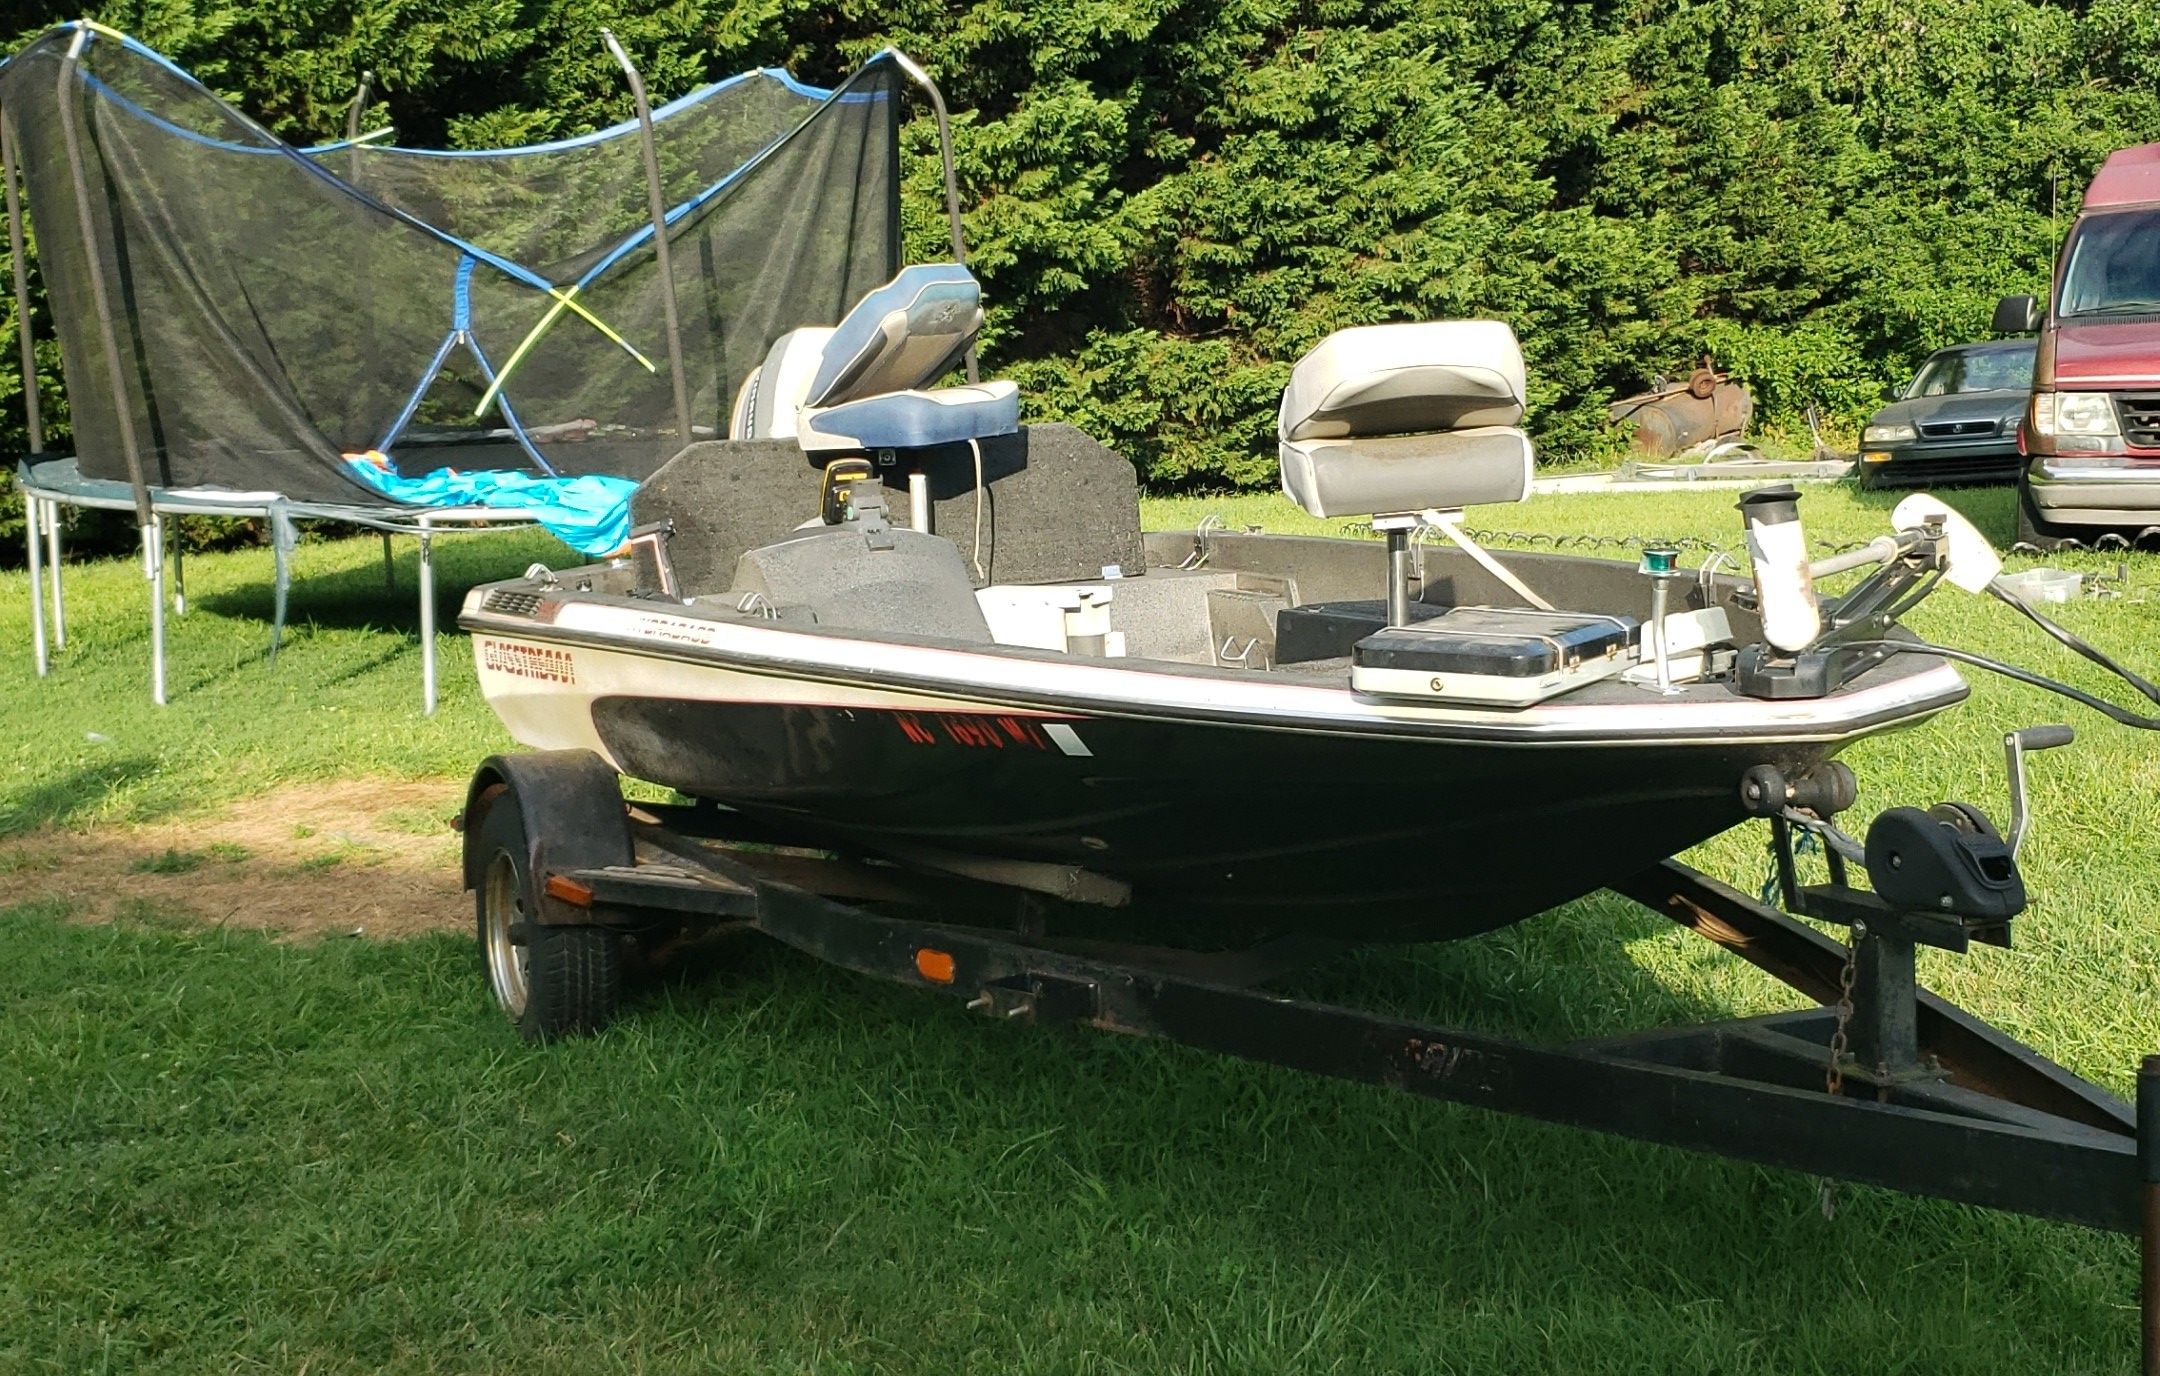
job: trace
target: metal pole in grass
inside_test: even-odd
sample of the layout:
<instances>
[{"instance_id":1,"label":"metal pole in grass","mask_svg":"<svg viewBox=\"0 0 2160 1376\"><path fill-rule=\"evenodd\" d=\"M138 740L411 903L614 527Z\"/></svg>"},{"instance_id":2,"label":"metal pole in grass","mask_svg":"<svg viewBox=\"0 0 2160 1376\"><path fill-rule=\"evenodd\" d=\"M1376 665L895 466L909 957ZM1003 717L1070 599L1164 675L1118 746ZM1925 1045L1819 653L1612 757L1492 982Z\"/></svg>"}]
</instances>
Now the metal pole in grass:
<instances>
[{"instance_id":1,"label":"metal pole in grass","mask_svg":"<svg viewBox=\"0 0 2160 1376\"><path fill-rule=\"evenodd\" d=\"M898 49L887 48L886 52L901 72L922 89L931 102L938 130L945 195L954 261L964 267L967 263L948 110L940 89L924 68ZM976 347L971 341L965 354L966 377L971 384L980 381Z\"/></svg>"},{"instance_id":2,"label":"metal pole in grass","mask_svg":"<svg viewBox=\"0 0 2160 1376\"><path fill-rule=\"evenodd\" d=\"M166 660L163 568L165 532L162 518L153 511L142 531L145 574L150 590L152 703L159 706L166 705Z\"/></svg>"},{"instance_id":3,"label":"metal pole in grass","mask_svg":"<svg viewBox=\"0 0 2160 1376\"><path fill-rule=\"evenodd\" d=\"M2160 1055L2146 1055L2141 1064L2136 1083L2136 1155L2139 1169L2141 1368L2143 1376L2160 1376Z\"/></svg>"},{"instance_id":4,"label":"metal pole in grass","mask_svg":"<svg viewBox=\"0 0 2160 1376\"><path fill-rule=\"evenodd\" d=\"M152 698L157 705L165 704L162 587L162 535L152 505L130 402L122 382L124 372L98 238L98 231L83 163L82 142L76 96L80 89L79 58L93 36L87 21L78 21L77 31L61 62L57 85L58 112L74 194L79 229L88 263L93 308L115 407L115 421L130 476L138 525L143 542L146 577L151 586L152 624Z\"/></svg>"},{"instance_id":5,"label":"metal pole in grass","mask_svg":"<svg viewBox=\"0 0 2160 1376\"><path fill-rule=\"evenodd\" d=\"M664 195L649 104L642 78L623 47L608 28L600 31L607 49L626 74L639 127L657 269L662 280L662 298L674 407L682 445L693 443L690 401L681 345L675 279L672 271Z\"/></svg>"},{"instance_id":6,"label":"metal pole in grass","mask_svg":"<svg viewBox=\"0 0 2160 1376\"><path fill-rule=\"evenodd\" d=\"M64 597L62 581L62 545L60 511L60 502L46 502L45 528L48 551L48 573L52 603L52 621L54 649L64 649L66 644Z\"/></svg>"},{"instance_id":7,"label":"metal pole in grass","mask_svg":"<svg viewBox=\"0 0 2160 1376\"><path fill-rule=\"evenodd\" d=\"M13 161L13 144L5 112L0 110L0 185L3 189L18 339L22 370L25 420L29 454L34 458L44 451L38 382L36 371L21 204ZM28 550L29 585L36 671L41 678L50 671L45 626L39 523L44 503L23 487L24 516ZM53 577L54 593L60 591L57 568ZM56 607L56 635L59 615Z\"/></svg>"},{"instance_id":8,"label":"metal pole in grass","mask_svg":"<svg viewBox=\"0 0 2160 1376\"><path fill-rule=\"evenodd\" d=\"M437 679L435 633L435 585L432 558L432 519L425 514L418 517L419 545L418 570L420 631L423 661L423 696L424 714L432 716L437 708Z\"/></svg>"},{"instance_id":9,"label":"metal pole in grass","mask_svg":"<svg viewBox=\"0 0 2160 1376\"><path fill-rule=\"evenodd\" d=\"M29 588L31 599L31 625L33 637L35 670L38 677L45 677L49 671L48 651L44 624L39 516L42 503L24 489L24 518L28 556Z\"/></svg>"}]
</instances>

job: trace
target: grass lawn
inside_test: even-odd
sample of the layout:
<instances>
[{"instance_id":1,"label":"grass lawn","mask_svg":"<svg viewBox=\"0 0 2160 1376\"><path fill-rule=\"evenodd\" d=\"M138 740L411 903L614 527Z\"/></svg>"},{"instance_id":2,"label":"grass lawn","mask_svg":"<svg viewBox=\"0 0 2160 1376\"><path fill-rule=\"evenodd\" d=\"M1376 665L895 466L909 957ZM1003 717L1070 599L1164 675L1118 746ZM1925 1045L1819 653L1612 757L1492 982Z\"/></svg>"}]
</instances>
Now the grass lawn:
<instances>
[{"instance_id":1,"label":"grass lawn","mask_svg":"<svg viewBox=\"0 0 2160 1376\"><path fill-rule=\"evenodd\" d=\"M0 574L0 877L0 1371L1383 1372L2125 1372L2135 1361L2135 1251L2126 1239L1851 1187L1826 1221L1813 1180L1116 1038L992 1025L950 1004L846 976L759 943L716 951L709 974L647 993L602 1037L528 1048L488 1006L454 893L436 930L400 939L283 938L211 921L184 901L191 879L273 867L332 907L357 889L362 841L309 851L314 822L242 846L215 828L229 806L327 783L380 787L389 831L427 831L412 780L454 780L508 739L479 701L461 636L443 635L443 711L420 716L411 549L387 597L374 541L303 546L286 653L267 665L268 555L191 559L189 615L172 626L172 706L148 706L140 573L125 561L70 567L70 644L46 682L31 676L24 576ZM1944 721L1855 749L1861 809L1965 796L2002 817L2001 730L2068 719L2082 739L2035 761L2038 821L2025 864L2038 898L2012 950L1922 959L1931 985L2117 1090L2160 1035L2160 743L2031 690L1974 675L1975 699ZM1310 978L1309 990L1552 1038L1791 1006L1775 986L1619 900L1594 898L1469 943L1359 955ZM1582 537L1699 536L1738 545L1732 492L1548 497L1476 514L1474 526ZM2107 684L1997 605L1943 593L1915 617L1917 629L2109 692ZM2065 607L2062 620L2149 671L2160 667L2160 564L2131 555L2129 596ZM39 859L59 833L147 838L118 906L86 922L88 897ZM445 615L465 585L561 555L540 536L492 535L442 542ZM1151 502L1149 524L1324 529L1273 497ZM1802 504L1815 536L1842 542L1878 534L1894 498L1818 488ZM1689 858L1749 890L1763 878L1762 835L1744 830ZM2007 543L2008 492L1952 495ZM2115 558L2064 554L2048 562L2101 573ZM176 897L140 897L162 875Z\"/></svg>"}]
</instances>

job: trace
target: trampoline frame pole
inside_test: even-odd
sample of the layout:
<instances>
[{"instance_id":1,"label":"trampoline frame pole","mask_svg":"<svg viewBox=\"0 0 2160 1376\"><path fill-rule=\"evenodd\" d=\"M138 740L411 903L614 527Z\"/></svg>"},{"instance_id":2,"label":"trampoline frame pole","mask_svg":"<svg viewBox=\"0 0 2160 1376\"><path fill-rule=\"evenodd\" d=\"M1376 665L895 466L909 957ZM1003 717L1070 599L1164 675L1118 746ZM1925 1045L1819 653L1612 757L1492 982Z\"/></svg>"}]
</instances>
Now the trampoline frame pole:
<instances>
[{"instance_id":1,"label":"trampoline frame pole","mask_svg":"<svg viewBox=\"0 0 2160 1376\"><path fill-rule=\"evenodd\" d=\"M56 96L83 246L90 261L88 275L103 356L114 395L115 419L131 481L139 528L148 529L156 524L132 411L122 383L125 371L116 333L110 301L83 162L78 113L74 99L78 83L80 54L90 40L91 28L80 27L61 61ZM158 699L162 705L162 669L160 665Z\"/></svg>"},{"instance_id":2,"label":"trampoline frame pole","mask_svg":"<svg viewBox=\"0 0 2160 1376\"><path fill-rule=\"evenodd\" d=\"M665 196L658 160L650 106L640 73L610 29L600 29L604 44L627 76L639 129L657 269L662 280L662 302L674 406L681 443L686 446L694 441L690 401L681 344L676 288L667 233Z\"/></svg>"},{"instance_id":3,"label":"trampoline frame pole","mask_svg":"<svg viewBox=\"0 0 2160 1376\"><path fill-rule=\"evenodd\" d=\"M49 658L44 617L44 595L41 564L41 535L39 527L39 515L42 503L26 491L24 495L26 541L28 557L28 585L31 601L31 625L34 647L35 672L39 678L49 674Z\"/></svg>"},{"instance_id":4,"label":"trampoline frame pole","mask_svg":"<svg viewBox=\"0 0 2160 1376\"><path fill-rule=\"evenodd\" d=\"M62 544L60 512L60 503L56 500L45 503L45 534L52 606L51 615L54 650L64 649L66 644L64 597L62 577Z\"/></svg>"},{"instance_id":5,"label":"trampoline frame pole","mask_svg":"<svg viewBox=\"0 0 2160 1376\"><path fill-rule=\"evenodd\" d=\"M163 599L163 551L164 531L162 518L153 511L148 523L141 528L145 576L149 587L151 647L151 686L153 704L160 706L167 705L166 677L165 617Z\"/></svg>"},{"instance_id":6,"label":"trampoline frame pole","mask_svg":"<svg viewBox=\"0 0 2160 1376\"><path fill-rule=\"evenodd\" d=\"M922 89L931 103L938 130L944 187L954 261L964 267L967 262L948 109L940 89L926 70L906 54L895 48L887 48L887 52L904 75ZM980 381L976 347L971 341L965 353L966 378L971 385Z\"/></svg>"},{"instance_id":7,"label":"trampoline frame pole","mask_svg":"<svg viewBox=\"0 0 2160 1376\"><path fill-rule=\"evenodd\" d=\"M20 195L13 159L13 142L4 110L0 112L0 189L4 189L4 198L20 358L24 380L24 409L29 453L34 456L44 453L40 395L36 382L36 364L29 289L26 245Z\"/></svg>"},{"instance_id":8,"label":"trampoline frame pole","mask_svg":"<svg viewBox=\"0 0 2160 1376\"><path fill-rule=\"evenodd\" d=\"M361 121L371 99L375 73L370 69L362 69L355 95L349 107L346 128L346 138L351 147L348 152L348 182L357 187L361 179Z\"/></svg>"},{"instance_id":9,"label":"trampoline frame pole","mask_svg":"<svg viewBox=\"0 0 2160 1376\"><path fill-rule=\"evenodd\" d=\"M33 458L45 452L37 374L22 205L13 154L13 140L5 111L0 111L0 203L4 203L23 390L23 402L28 452ZM49 651L46 639L39 522L44 522L44 552L51 562L50 584L53 601L51 650L65 648L58 503L45 503L25 489L23 493L36 671L41 678L49 672Z\"/></svg>"},{"instance_id":10,"label":"trampoline frame pole","mask_svg":"<svg viewBox=\"0 0 2160 1376\"><path fill-rule=\"evenodd\" d=\"M418 560L419 612L422 655L423 699L424 715L432 716L437 709L438 695L435 632L436 615L434 570L432 560L432 519L424 515L418 518L419 555Z\"/></svg>"}]
</instances>

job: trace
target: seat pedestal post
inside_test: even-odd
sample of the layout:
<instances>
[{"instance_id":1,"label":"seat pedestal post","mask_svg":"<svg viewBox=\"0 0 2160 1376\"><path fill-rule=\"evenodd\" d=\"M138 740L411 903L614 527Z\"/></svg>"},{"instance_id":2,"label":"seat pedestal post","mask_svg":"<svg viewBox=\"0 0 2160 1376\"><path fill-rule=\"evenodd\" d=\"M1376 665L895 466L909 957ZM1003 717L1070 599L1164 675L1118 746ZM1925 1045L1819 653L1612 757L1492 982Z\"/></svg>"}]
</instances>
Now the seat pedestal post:
<instances>
[{"instance_id":1,"label":"seat pedestal post","mask_svg":"<svg viewBox=\"0 0 2160 1376\"><path fill-rule=\"evenodd\" d=\"M1387 580L1386 609L1387 623L1391 626L1405 626L1410 622L1409 569L1409 546L1411 533L1422 521L1417 515L1376 515L1372 521L1373 528L1385 535L1387 549Z\"/></svg>"},{"instance_id":2,"label":"seat pedestal post","mask_svg":"<svg viewBox=\"0 0 2160 1376\"><path fill-rule=\"evenodd\" d=\"M909 517L910 528L920 533L928 534L933 533L933 508L928 474L917 469L910 472L908 477Z\"/></svg>"}]
</instances>

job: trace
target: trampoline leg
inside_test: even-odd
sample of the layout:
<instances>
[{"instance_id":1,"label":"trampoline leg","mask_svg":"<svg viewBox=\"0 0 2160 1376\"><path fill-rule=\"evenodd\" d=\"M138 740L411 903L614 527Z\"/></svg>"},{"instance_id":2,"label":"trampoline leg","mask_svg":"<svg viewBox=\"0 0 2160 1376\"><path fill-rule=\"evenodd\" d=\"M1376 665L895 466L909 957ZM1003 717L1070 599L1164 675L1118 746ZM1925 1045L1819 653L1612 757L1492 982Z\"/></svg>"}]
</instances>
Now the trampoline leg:
<instances>
[{"instance_id":1,"label":"trampoline leg","mask_svg":"<svg viewBox=\"0 0 2160 1376\"><path fill-rule=\"evenodd\" d=\"M50 671L44 617L44 592L40 522L42 501L26 495L24 516L28 559L28 588L31 600L31 624L36 675L43 678Z\"/></svg>"},{"instance_id":2,"label":"trampoline leg","mask_svg":"<svg viewBox=\"0 0 2160 1376\"><path fill-rule=\"evenodd\" d=\"M383 561L383 570L386 594L395 594L394 560L391 534L386 531L381 534Z\"/></svg>"},{"instance_id":3,"label":"trampoline leg","mask_svg":"<svg viewBox=\"0 0 2160 1376\"><path fill-rule=\"evenodd\" d=\"M419 520L419 550L418 567L420 628L423 662L423 702L425 715L433 715L437 707L437 676L435 630L435 591L432 561L432 539L429 518L422 516Z\"/></svg>"},{"instance_id":4,"label":"trampoline leg","mask_svg":"<svg viewBox=\"0 0 2160 1376\"><path fill-rule=\"evenodd\" d=\"M150 588L151 674L152 700L155 705L166 705L165 627L163 577L163 526L160 518L153 514L150 523L141 530L146 578Z\"/></svg>"},{"instance_id":5,"label":"trampoline leg","mask_svg":"<svg viewBox=\"0 0 2160 1376\"><path fill-rule=\"evenodd\" d=\"M186 602L184 552L180 532L176 529L172 543L172 557L174 590L173 597L173 609L176 615L183 616L187 613Z\"/></svg>"},{"instance_id":6,"label":"trampoline leg","mask_svg":"<svg viewBox=\"0 0 2160 1376\"><path fill-rule=\"evenodd\" d=\"M58 502L48 502L44 514L52 608L52 627L53 647L57 650L65 648L65 620L62 578L62 539L60 529L60 508Z\"/></svg>"},{"instance_id":7,"label":"trampoline leg","mask_svg":"<svg viewBox=\"0 0 2160 1376\"><path fill-rule=\"evenodd\" d=\"M274 575L274 597L273 624L269 656L274 664L281 649L283 631L287 616L290 573L289 558L296 541L289 520L281 509L274 509L270 517L272 536Z\"/></svg>"}]
</instances>

